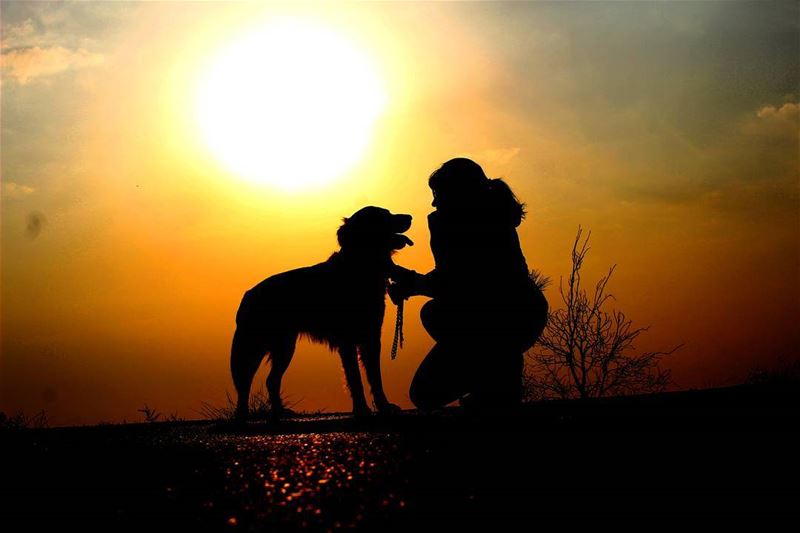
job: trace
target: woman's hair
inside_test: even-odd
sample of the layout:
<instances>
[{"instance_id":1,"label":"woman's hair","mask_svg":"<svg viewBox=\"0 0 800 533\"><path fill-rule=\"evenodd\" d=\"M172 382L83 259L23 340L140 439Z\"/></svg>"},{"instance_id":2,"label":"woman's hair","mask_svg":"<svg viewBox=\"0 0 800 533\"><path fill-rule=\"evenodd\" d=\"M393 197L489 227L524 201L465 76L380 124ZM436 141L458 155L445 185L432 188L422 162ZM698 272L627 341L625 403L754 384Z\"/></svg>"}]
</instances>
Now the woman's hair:
<instances>
[{"instance_id":1,"label":"woman's hair","mask_svg":"<svg viewBox=\"0 0 800 533\"><path fill-rule=\"evenodd\" d=\"M457 194L463 198L477 198L481 202L488 202L488 206L515 227L519 225L525 216L525 205L520 202L507 183L501 179L489 179L478 164L468 158L455 158L446 162L429 176L429 185L431 189L436 190L446 189L452 194Z\"/></svg>"},{"instance_id":2,"label":"woman's hair","mask_svg":"<svg viewBox=\"0 0 800 533\"><path fill-rule=\"evenodd\" d=\"M495 207L516 228L526 216L525 204L520 202L507 183L502 178L490 179L489 185L491 197Z\"/></svg>"}]
</instances>

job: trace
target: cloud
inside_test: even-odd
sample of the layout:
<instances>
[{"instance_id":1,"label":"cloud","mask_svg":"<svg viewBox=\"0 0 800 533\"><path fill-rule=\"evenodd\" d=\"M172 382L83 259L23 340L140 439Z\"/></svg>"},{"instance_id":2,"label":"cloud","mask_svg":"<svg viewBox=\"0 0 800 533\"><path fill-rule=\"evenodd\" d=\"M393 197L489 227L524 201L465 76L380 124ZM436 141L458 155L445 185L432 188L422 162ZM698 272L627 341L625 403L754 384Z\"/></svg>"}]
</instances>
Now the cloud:
<instances>
[{"instance_id":1,"label":"cloud","mask_svg":"<svg viewBox=\"0 0 800 533\"><path fill-rule=\"evenodd\" d=\"M502 166L506 165L520 153L520 147L509 147L507 148L495 148L482 151L475 157L480 164L488 164L496 166Z\"/></svg>"},{"instance_id":2,"label":"cloud","mask_svg":"<svg viewBox=\"0 0 800 533\"><path fill-rule=\"evenodd\" d=\"M700 151L685 150L674 153L673 166L664 165L656 166L649 170L641 166L636 167L641 178L633 174L619 181L619 189L624 198L668 204L701 204L723 211L740 213L742 217L758 218L796 217L800 203L800 191L798 184L800 161L800 104L793 101L755 107L741 116L736 126Z\"/></svg>"},{"instance_id":3,"label":"cloud","mask_svg":"<svg viewBox=\"0 0 800 533\"><path fill-rule=\"evenodd\" d=\"M92 49L104 42L118 31L121 25L128 24L132 15L140 9L136 4L117 2L74 2L70 3L36 2L3 2L3 16L0 20L1 45L4 51L11 48L44 47L62 46L72 50L81 48Z\"/></svg>"},{"instance_id":4,"label":"cloud","mask_svg":"<svg viewBox=\"0 0 800 533\"><path fill-rule=\"evenodd\" d=\"M796 136L800 135L800 103L788 102L778 106L765 106L761 108L756 112L755 119L746 126L748 133L775 136Z\"/></svg>"},{"instance_id":5,"label":"cloud","mask_svg":"<svg viewBox=\"0 0 800 533\"><path fill-rule=\"evenodd\" d=\"M765 106L757 112L757 117L768 120L792 120L796 121L800 116L800 104L796 103L788 102L779 107L773 106Z\"/></svg>"},{"instance_id":6,"label":"cloud","mask_svg":"<svg viewBox=\"0 0 800 533\"><path fill-rule=\"evenodd\" d=\"M26 84L35 79L49 76L69 70L74 70L99 66L104 62L104 55L90 52L82 48L73 51L60 46L48 47L44 48L35 46L31 47L4 51L2 55L2 70L22 85Z\"/></svg>"},{"instance_id":7,"label":"cloud","mask_svg":"<svg viewBox=\"0 0 800 533\"><path fill-rule=\"evenodd\" d=\"M0 47L4 49L21 46L24 43L35 36L37 32L35 23L32 18L28 18L24 22L4 28L2 38L0 41Z\"/></svg>"},{"instance_id":8,"label":"cloud","mask_svg":"<svg viewBox=\"0 0 800 533\"><path fill-rule=\"evenodd\" d=\"M29 195L35 192L34 188L29 186L23 185L13 182L7 182L2 184L2 194L9 198L21 198Z\"/></svg>"}]
</instances>

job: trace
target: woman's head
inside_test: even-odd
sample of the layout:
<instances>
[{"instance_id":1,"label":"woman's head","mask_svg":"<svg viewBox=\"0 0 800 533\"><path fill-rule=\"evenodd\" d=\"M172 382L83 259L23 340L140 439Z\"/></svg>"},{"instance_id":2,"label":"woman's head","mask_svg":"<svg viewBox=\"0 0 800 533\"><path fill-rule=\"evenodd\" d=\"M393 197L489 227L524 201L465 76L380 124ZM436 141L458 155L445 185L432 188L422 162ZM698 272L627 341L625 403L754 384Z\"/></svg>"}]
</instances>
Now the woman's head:
<instances>
[{"instance_id":1,"label":"woman's head","mask_svg":"<svg viewBox=\"0 0 800 533\"><path fill-rule=\"evenodd\" d=\"M465 158L455 158L446 162L438 169L432 173L429 179L429 186L433 189L446 185L451 182L457 180L461 186L478 186L488 181L488 179L480 165L469 159Z\"/></svg>"},{"instance_id":2,"label":"woman's head","mask_svg":"<svg viewBox=\"0 0 800 533\"><path fill-rule=\"evenodd\" d=\"M484 172L480 165L467 158L455 158L446 162L438 169L432 173L429 179L429 184L434 196L432 205L438 209L450 210L455 209L470 209L480 207L487 207L516 227L525 216L524 204L520 203L508 185L501 179L489 179Z\"/></svg>"}]
</instances>

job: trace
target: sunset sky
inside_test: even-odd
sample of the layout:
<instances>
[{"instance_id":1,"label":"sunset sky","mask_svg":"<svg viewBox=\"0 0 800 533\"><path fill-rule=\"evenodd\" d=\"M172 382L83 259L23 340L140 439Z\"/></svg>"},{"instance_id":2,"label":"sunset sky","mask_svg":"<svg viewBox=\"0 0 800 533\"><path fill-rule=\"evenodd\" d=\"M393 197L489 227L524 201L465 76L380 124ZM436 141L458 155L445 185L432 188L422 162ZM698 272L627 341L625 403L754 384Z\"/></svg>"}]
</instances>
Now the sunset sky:
<instances>
[{"instance_id":1,"label":"sunset sky","mask_svg":"<svg viewBox=\"0 0 800 533\"><path fill-rule=\"evenodd\" d=\"M335 232L342 218L369 204L415 216L409 235L417 244L396 255L395 262L423 272L433 268L425 216L432 210L427 176L453 156L471 156L493 177L504 177L529 208L519 233L528 264L556 280L545 293L552 306L558 306L557 279L569 272L570 248L578 225L593 232L584 276L591 284L613 264L618 265L609 287L635 324L652 326L637 345L642 349L683 348L665 360L679 389L735 384L755 369L798 359L800 302L800 6L797 2L451 3L272 4L256 3L78 3L2 2L1 182L2 190L1 409L7 413L47 411L53 425L141 420L142 405L194 419L203 402L221 406L233 391L228 364L235 313L243 292L271 274L325 260L336 248ZM325 348L302 341L282 387L297 410L349 410L339 359ZM407 408L410 378L432 343L419 322L420 297L406 305L406 344L394 362L388 358L395 308L388 304L384 325L383 372L389 399Z\"/></svg>"}]
</instances>

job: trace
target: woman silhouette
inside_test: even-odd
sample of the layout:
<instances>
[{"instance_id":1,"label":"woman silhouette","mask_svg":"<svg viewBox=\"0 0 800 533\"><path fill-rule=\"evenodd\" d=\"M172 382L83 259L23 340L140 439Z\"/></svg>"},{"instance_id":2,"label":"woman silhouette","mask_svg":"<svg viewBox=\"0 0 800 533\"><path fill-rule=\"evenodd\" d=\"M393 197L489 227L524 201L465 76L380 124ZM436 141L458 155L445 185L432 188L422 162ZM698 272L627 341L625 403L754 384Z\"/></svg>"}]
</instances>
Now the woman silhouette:
<instances>
[{"instance_id":1,"label":"woman silhouette","mask_svg":"<svg viewBox=\"0 0 800 533\"><path fill-rule=\"evenodd\" d=\"M439 407L458 399L469 404L492 407L503 407L520 403L522 390L523 352L532 346L541 333L547 320L548 305L540 290L531 281L516 229L524 217L524 207L502 179L489 179L478 164L469 159L457 158L445 163L428 178L436 210L428 216L431 249L435 260L435 269L425 275L398 266L389 293L395 303L412 295L425 295L434 298L421 309L422 323L436 343L415 374L410 389L410 398L418 408L428 409Z\"/></svg>"}]
</instances>

